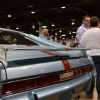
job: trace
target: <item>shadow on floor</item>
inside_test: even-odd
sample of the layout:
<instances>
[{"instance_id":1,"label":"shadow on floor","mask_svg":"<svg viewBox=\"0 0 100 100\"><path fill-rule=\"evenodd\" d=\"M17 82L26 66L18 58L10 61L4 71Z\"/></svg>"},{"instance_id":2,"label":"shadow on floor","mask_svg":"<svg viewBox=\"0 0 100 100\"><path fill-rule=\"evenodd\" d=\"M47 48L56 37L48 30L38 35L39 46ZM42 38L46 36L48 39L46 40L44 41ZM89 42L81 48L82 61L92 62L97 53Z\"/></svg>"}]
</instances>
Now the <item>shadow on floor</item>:
<instances>
[{"instance_id":1,"label":"shadow on floor","mask_svg":"<svg viewBox=\"0 0 100 100\"><path fill-rule=\"evenodd\" d=\"M89 99L86 97L86 93L85 92L81 94L81 96L80 100L97 100L97 93L95 88L94 91L94 95L93 99Z\"/></svg>"}]
</instances>

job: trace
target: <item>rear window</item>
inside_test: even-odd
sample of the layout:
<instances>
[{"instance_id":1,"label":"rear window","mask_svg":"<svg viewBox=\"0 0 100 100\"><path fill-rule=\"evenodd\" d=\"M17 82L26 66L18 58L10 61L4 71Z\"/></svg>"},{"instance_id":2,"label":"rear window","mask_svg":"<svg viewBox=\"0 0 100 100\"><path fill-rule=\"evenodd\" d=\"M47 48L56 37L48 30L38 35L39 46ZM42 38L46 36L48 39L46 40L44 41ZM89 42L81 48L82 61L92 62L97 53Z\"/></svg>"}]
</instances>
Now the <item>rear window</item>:
<instances>
[{"instance_id":1,"label":"rear window","mask_svg":"<svg viewBox=\"0 0 100 100\"><path fill-rule=\"evenodd\" d=\"M6 31L0 31L0 44L8 44L12 45L10 44L24 45L39 45L35 43L36 42L31 41L26 37L18 33Z\"/></svg>"}]
</instances>

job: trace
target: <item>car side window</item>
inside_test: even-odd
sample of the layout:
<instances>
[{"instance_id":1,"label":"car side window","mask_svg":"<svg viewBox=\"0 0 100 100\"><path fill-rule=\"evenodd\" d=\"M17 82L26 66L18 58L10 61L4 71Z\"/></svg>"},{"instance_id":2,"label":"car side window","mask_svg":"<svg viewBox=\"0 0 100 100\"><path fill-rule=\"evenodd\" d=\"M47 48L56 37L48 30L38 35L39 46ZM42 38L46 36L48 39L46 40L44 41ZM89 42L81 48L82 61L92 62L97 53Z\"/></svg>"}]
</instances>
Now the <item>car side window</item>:
<instances>
[{"instance_id":1,"label":"car side window","mask_svg":"<svg viewBox=\"0 0 100 100\"><path fill-rule=\"evenodd\" d=\"M22 35L17 33L4 31L0 31L0 44L12 44L25 45L39 45L35 43L36 42L31 41L26 37Z\"/></svg>"}]
</instances>

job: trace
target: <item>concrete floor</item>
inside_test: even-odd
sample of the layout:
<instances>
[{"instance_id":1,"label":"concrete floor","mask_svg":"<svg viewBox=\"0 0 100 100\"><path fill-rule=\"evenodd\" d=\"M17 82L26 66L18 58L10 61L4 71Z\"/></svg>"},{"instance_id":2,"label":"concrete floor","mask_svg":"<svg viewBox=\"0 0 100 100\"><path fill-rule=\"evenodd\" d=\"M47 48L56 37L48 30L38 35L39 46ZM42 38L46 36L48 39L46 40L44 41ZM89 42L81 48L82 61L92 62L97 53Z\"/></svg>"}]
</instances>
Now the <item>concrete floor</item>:
<instances>
[{"instance_id":1,"label":"concrete floor","mask_svg":"<svg viewBox=\"0 0 100 100\"><path fill-rule=\"evenodd\" d=\"M93 99L89 99L87 98L85 93L82 93L80 100L97 100L97 93L95 88L94 91L94 98Z\"/></svg>"}]
</instances>

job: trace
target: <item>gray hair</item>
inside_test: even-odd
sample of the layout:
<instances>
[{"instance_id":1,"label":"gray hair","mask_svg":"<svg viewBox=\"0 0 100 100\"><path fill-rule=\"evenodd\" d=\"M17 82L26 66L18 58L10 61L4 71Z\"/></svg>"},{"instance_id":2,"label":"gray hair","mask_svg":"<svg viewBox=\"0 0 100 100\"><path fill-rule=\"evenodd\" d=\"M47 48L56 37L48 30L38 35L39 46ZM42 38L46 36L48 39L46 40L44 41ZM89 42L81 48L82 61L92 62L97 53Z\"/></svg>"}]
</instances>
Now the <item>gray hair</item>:
<instances>
[{"instance_id":1,"label":"gray hair","mask_svg":"<svg viewBox=\"0 0 100 100\"><path fill-rule=\"evenodd\" d=\"M48 31L48 29L43 29L42 32L43 33L46 31Z\"/></svg>"}]
</instances>

